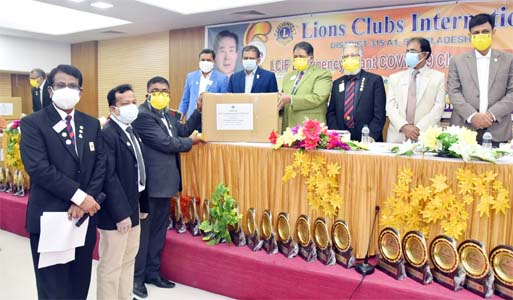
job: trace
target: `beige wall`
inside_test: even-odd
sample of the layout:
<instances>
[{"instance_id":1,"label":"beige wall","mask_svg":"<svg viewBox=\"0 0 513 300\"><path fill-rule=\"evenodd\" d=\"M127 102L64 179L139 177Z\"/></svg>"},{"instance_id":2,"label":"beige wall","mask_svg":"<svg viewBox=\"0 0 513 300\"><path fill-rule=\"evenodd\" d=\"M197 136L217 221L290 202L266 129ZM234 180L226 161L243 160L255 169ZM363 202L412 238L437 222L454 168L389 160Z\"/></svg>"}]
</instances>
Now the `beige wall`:
<instances>
[{"instance_id":1,"label":"beige wall","mask_svg":"<svg viewBox=\"0 0 513 300\"><path fill-rule=\"evenodd\" d=\"M164 32L134 37L107 40L98 42L98 112L99 116L107 116L109 111L106 96L109 90L117 85L124 83L130 83L134 88L139 105L145 100L146 88L146 82L153 76L162 76L169 79L169 31Z\"/></svg>"},{"instance_id":2,"label":"beige wall","mask_svg":"<svg viewBox=\"0 0 513 300\"><path fill-rule=\"evenodd\" d=\"M0 71L0 98L5 97L12 97L11 78L11 74L9 73L1 73Z\"/></svg>"}]
</instances>

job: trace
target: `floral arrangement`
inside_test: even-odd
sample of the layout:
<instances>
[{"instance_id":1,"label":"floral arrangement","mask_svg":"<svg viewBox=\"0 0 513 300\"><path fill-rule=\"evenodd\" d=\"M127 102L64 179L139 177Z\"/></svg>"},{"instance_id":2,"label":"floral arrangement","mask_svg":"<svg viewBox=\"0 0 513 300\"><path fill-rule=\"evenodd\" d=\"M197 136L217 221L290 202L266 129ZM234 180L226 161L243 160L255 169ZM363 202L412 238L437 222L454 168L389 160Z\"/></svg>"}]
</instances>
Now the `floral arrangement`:
<instances>
[{"instance_id":1,"label":"floral arrangement","mask_svg":"<svg viewBox=\"0 0 513 300\"><path fill-rule=\"evenodd\" d=\"M467 162L474 160L480 160L495 163L498 158L503 155L509 153L509 151L497 149L486 149L477 143L477 132L464 127L452 126L443 129L437 126L432 126L420 135L418 143L413 143L409 140L400 145L392 147L391 151L399 155L413 155L416 150L423 152L428 152L435 153L441 156L460 158Z\"/></svg>"},{"instance_id":2,"label":"floral arrangement","mask_svg":"<svg viewBox=\"0 0 513 300\"><path fill-rule=\"evenodd\" d=\"M282 181L286 182L294 178L298 175L306 177L307 193L307 199L310 206L314 211L322 211L325 216L334 217L338 215L338 211L343 206L343 201L339 191L339 185L338 176L340 173L340 165L333 163L326 163L325 159L321 156L315 156L312 154L308 154L303 151L294 152L294 159L293 163L285 168L285 172Z\"/></svg>"},{"instance_id":3,"label":"floral arrangement","mask_svg":"<svg viewBox=\"0 0 513 300\"><path fill-rule=\"evenodd\" d=\"M211 220L206 220L201 223L199 228L204 232L209 234L203 237L203 240L208 241L208 245L215 245L225 241L231 244L231 238L228 229L228 225L236 225L243 216L238 214L236 201L231 197L229 189L222 184L219 184L212 196L211 208L210 212Z\"/></svg>"},{"instance_id":4,"label":"floral arrangement","mask_svg":"<svg viewBox=\"0 0 513 300\"><path fill-rule=\"evenodd\" d=\"M20 130L19 128L21 120L16 120L9 124L4 132L6 136L7 143L6 148L6 152L5 161L6 167L11 167L18 170L23 171L24 167L21 159L20 148Z\"/></svg>"},{"instance_id":5,"label":"floral arrangement","mask_svg":"<svg viewBox=\"0 0 513 300\"><path fill-rule=\"evenodd\" d=\"M338 133L330 130L322 123L316 120L308 120L303 121L303 125L297 125L291 128L287 127L282 136L273 130L269 136L269 141L274 145L274 149L278 149L284 147L308 150L323 149L338 149L349 150L350 146L346 143L342 141Z\"/></svg>"},{"instance_id":6,"label":"floral arrangement","mask_svg":"<svg viewBox=\"0 0 513 300\"><path fill-rule=\"evenodd\" d=\"M469 170L460 169L456 172L458 192L454 192L447 182L447 176L437 175L429 180L429 184L412 187L413 173L412 169L404 169L399 173L397 181L393 188L394 196L389 198L385 201L385 207L380 222L382 226L390 226L398 229L402 232L407 232L411 230L420 230L428 238L430 224L439 224L444 233L459 239L464 233L467 227L468 213L466 208L478 199L477 209L481 217L485 216L489 217L491 208L497 213L505 214L509 206L509 193L497 178L497 174L490 172L476 174Z\"/></svg>"},{"instance_id":7,"label":"floral arrangement","mask_svg":"<svg viewBox=\"0 0 513 300\"><path fill-rule=\"evenodd\" d=\"M194 197L187 195L182 195L180 198L180 207L182 214L184 218L190 220L189 211L189 204L192 199L195 199L196 205L196 206L199 210L200 202L200 197Z\"/></svg>"}]
</instances>

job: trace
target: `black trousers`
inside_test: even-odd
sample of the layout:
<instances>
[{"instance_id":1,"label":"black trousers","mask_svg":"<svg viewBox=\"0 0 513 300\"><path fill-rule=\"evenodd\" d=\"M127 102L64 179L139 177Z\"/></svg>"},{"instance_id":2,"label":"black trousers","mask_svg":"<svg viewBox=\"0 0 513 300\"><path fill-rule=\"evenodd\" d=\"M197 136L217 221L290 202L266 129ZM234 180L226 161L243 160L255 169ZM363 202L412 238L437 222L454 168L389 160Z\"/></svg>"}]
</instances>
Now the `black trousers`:
<instances>
[{"instance_id":1,"label":"black trousers","mask_svg":"<svg viewBox=\"0 0 513 300\"><path fill-rule=\"evenodd\" d=\"M169 224L170 206L170 198L148 198L149 214L147 218L141 221L141 228L140 245L135 264L134 282L143 283L145 279L160 277L160 258L165 242L167 228Z\"/></svg>"},{"instance_id":2,"label":"black trousers","mask_svg":"<svg viewBox=\"0 0 513 300\"><path fill-rule=\"evenodd\" d=\"M86 299L87 297L90 283L92 267L92 256L96 240L96 226L95 222L90 222L86 236L85 245L75 249L75 260L65 264L60 264L38 269L39 253L37 252L40 234L30 234L30 241L36 280L38 299Z\"/></svg>"}]
</instances>

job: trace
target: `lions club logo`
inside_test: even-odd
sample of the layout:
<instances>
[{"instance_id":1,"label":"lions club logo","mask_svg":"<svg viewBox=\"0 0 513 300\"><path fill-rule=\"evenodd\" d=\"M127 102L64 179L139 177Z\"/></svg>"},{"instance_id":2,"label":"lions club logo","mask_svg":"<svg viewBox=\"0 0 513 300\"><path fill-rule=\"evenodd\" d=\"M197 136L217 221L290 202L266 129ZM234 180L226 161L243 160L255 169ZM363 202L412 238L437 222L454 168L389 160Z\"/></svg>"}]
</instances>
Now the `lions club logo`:
<instances>
[{"instance_id":1,"label":"lions club logo","mask_svg":"<svg viewBox=\"0 0 513 300\"><path fill-rule=\"evenodd\" d=\"M290 22L286 21L281 23L276 27L276 28L274 32L274 36L277 42L282 45L286 45L293 41L294 37L297 33L294 24Z\"/></svg>"}]
</instances>

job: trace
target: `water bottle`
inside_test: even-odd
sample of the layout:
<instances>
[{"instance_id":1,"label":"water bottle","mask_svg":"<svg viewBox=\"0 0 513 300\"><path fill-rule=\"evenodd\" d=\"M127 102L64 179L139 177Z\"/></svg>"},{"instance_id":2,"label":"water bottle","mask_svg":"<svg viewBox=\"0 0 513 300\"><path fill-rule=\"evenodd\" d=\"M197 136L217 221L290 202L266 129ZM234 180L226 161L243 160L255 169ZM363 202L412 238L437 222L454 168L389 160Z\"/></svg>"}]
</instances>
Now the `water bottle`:
<instances>
[{"instance_id":1,"label":"water bottle","mask_svg":"<svg viewBox=\"0 0 513 300\"><path fill-rule=\"evenodd\" d=\"M483 140L482 145L484 149L492 149L492 134L489 132L485 132L483 135Z\"/></svg>"},{"instance_id":2,"label":"water bottle","mask_svg":"<svg viewBox=\"0 0 513 300\"><path fill-rule=\"evenodd\" d=\"M361 143L366 144L368 144L370 142L369 137L370 131L366 123L362 129L361 134Z\"/></svg>"}]
</instances>

